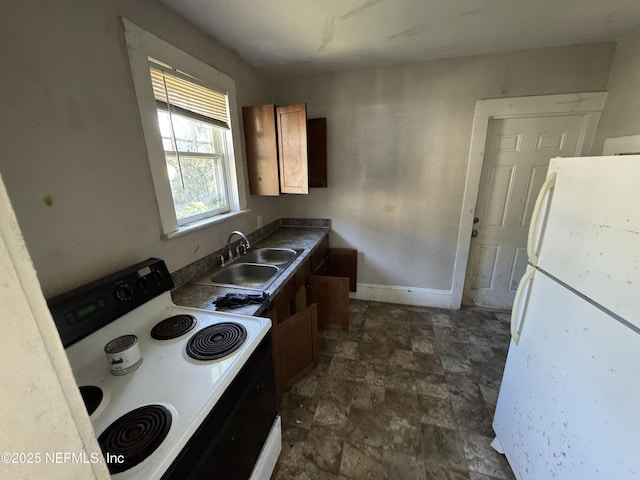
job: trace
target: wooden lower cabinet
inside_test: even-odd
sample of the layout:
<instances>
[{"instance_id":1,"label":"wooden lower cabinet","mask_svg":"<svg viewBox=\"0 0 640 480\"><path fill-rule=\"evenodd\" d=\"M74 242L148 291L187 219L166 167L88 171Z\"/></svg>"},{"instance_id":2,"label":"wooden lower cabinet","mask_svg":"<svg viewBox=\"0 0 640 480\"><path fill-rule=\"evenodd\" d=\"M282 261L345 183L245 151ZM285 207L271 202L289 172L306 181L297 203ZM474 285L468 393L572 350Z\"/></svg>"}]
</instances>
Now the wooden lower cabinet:
<instances>
[{"instance_id":1,"label":"wooden lower cabinet","mask_svg":"<svg viewBox=\"0 0 640 480\"><path fill-rule=\"evenodd\" d=\"M289 390L299 380L311 371L318 363L318 335L317 306L313 304L283 320L278 320L275 307L262 314L272 319L272 327L271 331L273 343L272 355L276 390L277 404L281 404L283 393Z\"/></svg>"},{"instance_id":2,"label":"wooden lower cabinet","mask_svg":"<svg viewBox=\"0 0 640 480\"><path fill-rule=\"evenodd\" d=\"M327 252L326 269L326 275L333 277L346 277L349 281L349 291L356 292L357 278L357 250L346 248L329 248Z\"/></svg>"},{"instance_id":3,"label":"wooden lower cabinet","mask_svg":"<svg viewBox=\"0 0 640 480\"><path fill-rule=\"evenodd\" d=\"M309 303L314 303L318 305L318 328L325 329L342 330L347 331L349 326L349 319L348 315L349 303L349 284L350 282L348 278L313 275L309 278L309 285L307 293Z\"/></svg>"},{"instance_id":4,"label":"wooden lower cabinet","mask_svg":"<svg viewBox=\"0 0 640 480\"><path fill-rule=\"evenodd\" d=\"M310 270L311 274L316 275L322 275L326 274L328 254L329 250L329 236L326 236L310 255Z\"/></svg>"},{"instance_id":5,"label":"wooden lower cabinet","mask_svg":"<svg viewBox=\"0 0 640 480\"><path fill-rule=\"evenodd\" d=\"M299 380L312 370L318 363L319 352L318 347L318 336L317 309L316 305L312 304L304 310L291 316L283 322L279 323L275 331L274 340L278 347L276 363L279 374L280 385L283 392L288 390Z\"/></svg>"},{"instance_id":6,"label":"wooden lower cabinet","mask_svg":"<svg viewBox=\"0 0 640 480\"><path fill-rule=\"evenodd\" d=\"M295 305L295 285L293 280L290 280L272 302L272 306L276 309L276 318L278 322L284 321L286 319L296 312Z\"/></svg>"},{"instance_id":7,"label":"wooden lower cabinet","mask_svg":"<svg viewBox=\"0 0 640 480\"><path fill-rule=\"evenodd\" d=\"M273 359L278 405L280 405L283 393L291 389L293 385L316 367L319 359L318 340L318 329L332 329L349 330L349 290L355 291L357 251L349 249L329 249L327 238L312 254L309 259L302 262L292 277L272 300L267 310L260 315L268 317L272 320Z\"/></svg>"},{"instance_id":8,"label":"wooden lower cabinet","mask_svg":"<svg viewBox=\"0 0 640 480\"><path fill-rule=\"evenodd\" d=\"M329 237L327 236L314 251L310 257L310 270L313 275L318 275L336 277L345 277L349 278L349 289L352 293L356 291L357 277L357 250L346 248L329 248Z\"/></svg>"}]
</instances>

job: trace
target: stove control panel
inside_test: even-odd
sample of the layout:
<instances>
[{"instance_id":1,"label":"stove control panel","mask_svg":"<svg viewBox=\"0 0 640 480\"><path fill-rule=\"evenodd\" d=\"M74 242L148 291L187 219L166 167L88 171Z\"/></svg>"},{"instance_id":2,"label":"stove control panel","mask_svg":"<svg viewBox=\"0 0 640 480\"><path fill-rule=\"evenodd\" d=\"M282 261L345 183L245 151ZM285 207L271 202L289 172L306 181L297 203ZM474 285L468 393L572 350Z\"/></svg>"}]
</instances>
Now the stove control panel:
<instances>
[{"instance_id":1,"label":"stove control panel","mask_svg":"<svg viewBox=\"0 0 640 480\"><path fill-rule=\"evenodd\" d=\"M157 296L171 289L174 285L169 272L163 260L153 257L53 298L47 301L65 348Z\"/></svg>"}]
</instances>

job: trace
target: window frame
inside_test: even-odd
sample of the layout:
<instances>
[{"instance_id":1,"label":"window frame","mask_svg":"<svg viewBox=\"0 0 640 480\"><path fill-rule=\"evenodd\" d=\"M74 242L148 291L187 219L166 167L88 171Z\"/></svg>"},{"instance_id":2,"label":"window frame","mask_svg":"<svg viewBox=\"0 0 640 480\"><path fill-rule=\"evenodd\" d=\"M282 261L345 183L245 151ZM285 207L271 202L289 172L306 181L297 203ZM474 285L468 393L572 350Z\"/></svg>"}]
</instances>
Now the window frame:
<instances>
[{"instance_id":1,"label":"window frame","mask_svg":"<svg viewBox=\"0 0 640 480\"><path fill-rule=\"evenodd\" d=\"M230 77L139 27L125 18L122 18L125 38L136 96L160 218L163 238L171 238L246 213L246 189L244 183L244 166L241 160L241 133L238 113L235 81ZM230 130L225 135L227 161L225 172L230 212L191 221L183 225L178 221L168 176L165 155L157 117L157 105L153 92L149 70L149 57L156 59L192 76L214 89L227 94L229 113Z\"/></svg>"}]
</instances>

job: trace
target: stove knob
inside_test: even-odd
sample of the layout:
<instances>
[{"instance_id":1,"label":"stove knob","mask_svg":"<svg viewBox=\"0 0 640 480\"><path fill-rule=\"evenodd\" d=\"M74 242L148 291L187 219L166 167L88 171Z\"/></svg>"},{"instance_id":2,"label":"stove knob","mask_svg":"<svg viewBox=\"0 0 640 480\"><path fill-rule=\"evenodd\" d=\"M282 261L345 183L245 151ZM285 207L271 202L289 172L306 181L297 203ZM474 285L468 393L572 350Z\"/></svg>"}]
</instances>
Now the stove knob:
<instances>
[{"instance_id":1,"label":"stove knob","mask_svg":"<svg viewBox=\"0 0 640 480\"><path fill-rule=\"evenodd\" d=\"M151 273L151 277L156 283L160 284L161 283L163 279L163 275L160 271L155 270Z\"/></svg>"},{"instance_id":2,"label":"stove knob","mask_svg":"<svg viewBox=\"0 0 640 480\"><path fill-rule=\"evenodd\" d=\"M115 289L115 294L118 299L122 301L127 301L131 300L133 294L133 290L131 288L128 284L123 284L119 286Z\"/></svg>"},{"instance_id":3,"label":"stove knob","mask_svg":"<svg viewBox=\"0 0 640 480\"><path fill-rule=\"evenodd\" d=\"M148 283L146 279L141 277L136 280L136 287L141 290L143 290L147 289L148 285Z\"/></svg>"}]
</instances>

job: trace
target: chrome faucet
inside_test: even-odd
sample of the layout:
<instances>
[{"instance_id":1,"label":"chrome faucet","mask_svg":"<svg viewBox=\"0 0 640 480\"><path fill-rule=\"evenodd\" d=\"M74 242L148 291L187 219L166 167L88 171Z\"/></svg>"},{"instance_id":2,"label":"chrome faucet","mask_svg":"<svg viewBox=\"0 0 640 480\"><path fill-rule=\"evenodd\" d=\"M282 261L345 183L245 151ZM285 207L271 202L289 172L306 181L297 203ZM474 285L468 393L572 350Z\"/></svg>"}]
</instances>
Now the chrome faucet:
<instances>
[{"instance_id":1,"label":"chrome faucet","mask_svg":"<svg viewBox=\"0 0 640 480\"><path fill-rule=\"evenodd\" d=\"M231 240L233 236L237 234L238 235L242 237L244 241L245 242L240 245L244 245L244 254L250 247L250 243L248 239L242 232L238 231L233 231L228 238L227 249L228 251L229 261L232 261L234 257L233 258L233 253L231 247ZM237 255L240 256L240 253L238 249L237 251Z\"/></svg>"}]
</instances>

